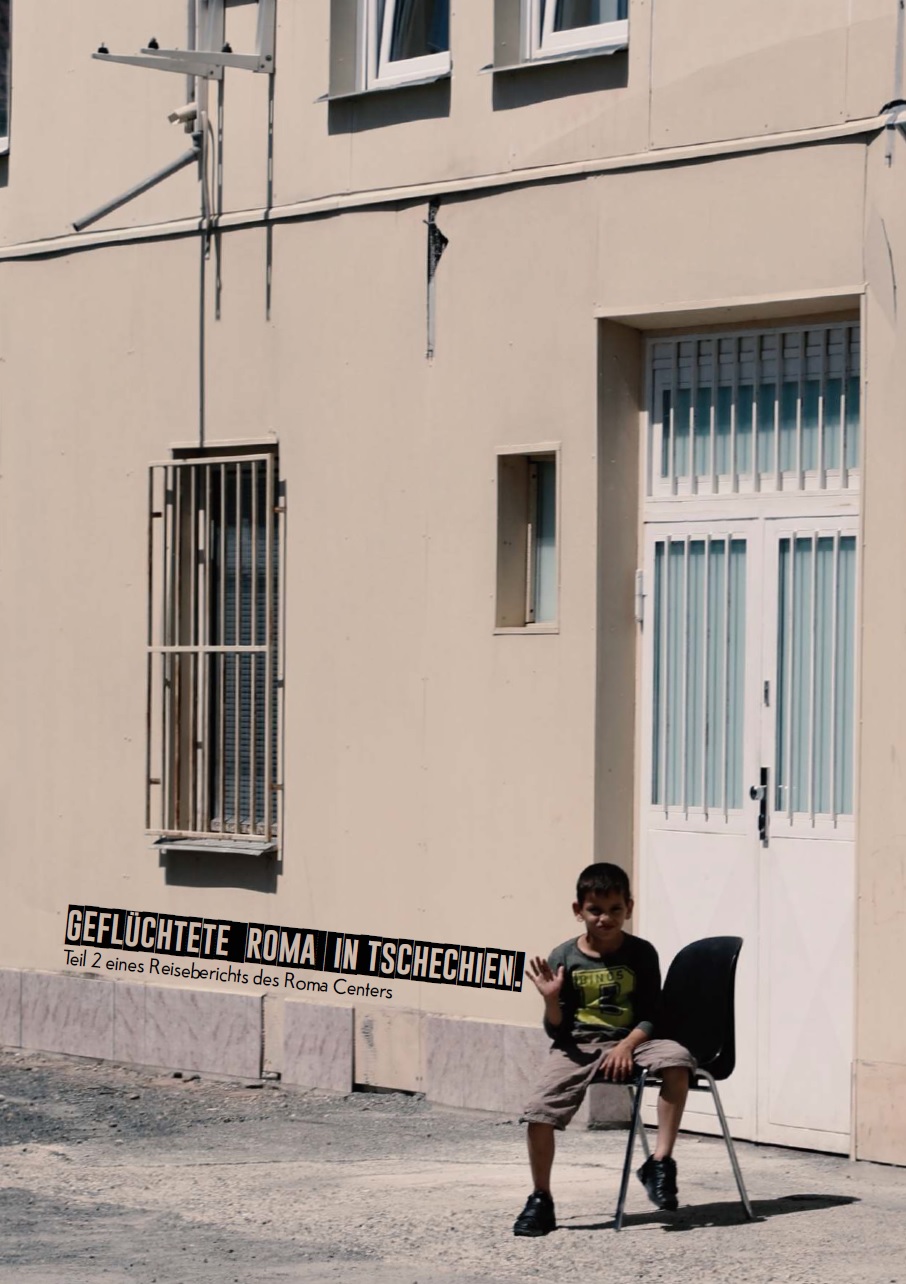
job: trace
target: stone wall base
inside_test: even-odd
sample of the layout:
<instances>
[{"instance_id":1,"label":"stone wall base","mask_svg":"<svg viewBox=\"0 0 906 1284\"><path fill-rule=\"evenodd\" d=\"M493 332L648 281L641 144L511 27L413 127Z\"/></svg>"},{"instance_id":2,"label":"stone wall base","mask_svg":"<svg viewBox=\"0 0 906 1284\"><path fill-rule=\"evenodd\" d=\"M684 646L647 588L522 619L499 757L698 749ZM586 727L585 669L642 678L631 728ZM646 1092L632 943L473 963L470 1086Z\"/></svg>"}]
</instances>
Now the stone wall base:
<instances>
[{"instance_id":1,"label":"stone wall base","mask_svg":"<svg viewBox=\"0 0 906 1284\"><path fill-rule=\"evenodd\" d=\"M166 1068L190 1070L232 1077L258 1077L265 1071L279 1074L285 1084L345 1093L357 1086L421 1093L438 1104L516 1114L523 1109L549 1045L542 1029L424 1013L409 1009L342 1006L280 996L156 986L82 975L0 969L0 1045ZM589 1093L577 1120L597 1127L625 1125L630 1115L627 1090L597 1084Z\"/></svg>"}]
</instances>

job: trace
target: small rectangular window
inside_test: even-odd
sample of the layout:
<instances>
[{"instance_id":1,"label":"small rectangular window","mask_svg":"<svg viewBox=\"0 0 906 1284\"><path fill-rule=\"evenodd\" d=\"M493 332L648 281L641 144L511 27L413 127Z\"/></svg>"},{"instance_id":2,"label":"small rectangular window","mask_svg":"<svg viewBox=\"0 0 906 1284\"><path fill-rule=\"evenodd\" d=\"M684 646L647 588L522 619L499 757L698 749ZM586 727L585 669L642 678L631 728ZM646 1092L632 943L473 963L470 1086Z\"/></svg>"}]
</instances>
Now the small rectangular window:
<instances>
[{"instance_id":1,"label":"small rectangular window","mask_svg":"<svg viewBox=\"0 0 906 1284\"><path fill-rule=\"evenodd\" d=\"M11 46L10 0L0 0L0 154L7 152L9 145L10 89Z\"/></svg>"},{"instance_id":2,"label":"small rectangular window","mask_svg":"<svg viewBox=\"0 0 906 1284\"><path fill-rule=\"evenodd\" d=\"M271 453L195 457L152 466L150 476L148 689L149 693L147 829L166 837L260 840L262 846L274 843L277 823L277 620L278 536L276 494L276 459Z\"/></svg>"},{"instance_id":3,"label":"small rectangular window","mask_svg":"<svg viewBox=\"0 0 906 1284\"><path fill-rule=\"evenodd\" d=\"M496 624L498 628L525 628L529 626L555 626L558 614L557 485L557 453L549 450L530 453L501 454L498 458L497 490L498 494L497 587Z\"/></svg>"}]
</instances>

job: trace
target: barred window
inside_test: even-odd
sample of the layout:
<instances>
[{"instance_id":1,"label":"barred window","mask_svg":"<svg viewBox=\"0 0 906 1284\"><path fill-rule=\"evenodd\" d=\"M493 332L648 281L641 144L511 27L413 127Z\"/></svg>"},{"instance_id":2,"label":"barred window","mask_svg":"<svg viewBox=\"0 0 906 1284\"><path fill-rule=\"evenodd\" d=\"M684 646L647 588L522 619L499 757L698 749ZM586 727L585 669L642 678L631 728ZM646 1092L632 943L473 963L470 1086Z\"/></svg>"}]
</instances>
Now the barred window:
<instances>
[{"instance_id":1,"label":"barred window","mask_svg":"<svg viewBox=\"0 0 906 1284\"><path fill-rule=\"evenodd\" d=\"M278 526L275 455L264 454L196 457L151 466L149 484L148 786L147 791L147 828L163 837L218 839L262 851L275 849L277 827L278 693L277 646Z\"/></svg>"},{"instance_id":2,"label":"barred window","mask_svg":"<svg viewBox=\"0 0 906 1284\"><path fill-rule=\"evenodd\" d=\"M837 324L664 339L652 343L652 385L649 492L654 497L756 493L857 491L860 477L860 328L857 321Z\"/></svg>"}]
</instances>

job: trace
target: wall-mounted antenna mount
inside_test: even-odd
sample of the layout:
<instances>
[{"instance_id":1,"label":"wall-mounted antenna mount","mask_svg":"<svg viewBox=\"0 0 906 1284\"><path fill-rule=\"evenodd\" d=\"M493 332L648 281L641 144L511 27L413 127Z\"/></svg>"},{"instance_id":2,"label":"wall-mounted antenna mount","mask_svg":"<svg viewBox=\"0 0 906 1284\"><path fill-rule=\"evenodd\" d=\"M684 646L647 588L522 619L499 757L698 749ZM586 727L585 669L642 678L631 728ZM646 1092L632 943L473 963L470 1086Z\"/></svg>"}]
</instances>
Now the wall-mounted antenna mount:
<instances>
[{"instance_id":1,"label":"wall-mounted antenna mount","mask_svg":"<svg viewBox=\"0 0 906 1284\"><path fill-rule=\"evenodd\" d=\"M275 22L276 0L258 0L258 17L255 54L236 54L225 41L225 0L207 0L206 11L201 27L199 48L186 50L160 48L154 38L135 55L119 55L105 52L103 44L92 57L101 61L144 67L214 80L222 80L224 68L229 67L272 75L275 70Z\"/></svg>"},{"instance_id":2,"label":"wall-mounted antenna mount","mask_svg":"<svg viewBox=\"0 0 906 1284\"><path fill-rule=\"evenodd\" d=\"M193 148L155 173L73 223L75 230L80 231L193 162L199 162L202 184L202 219L209 220L204 179L208 121L206 81L220 81L218 100L222 114L223 73L226 66L271 75L275 72L275 36L276 0L257 0L258 10L256 52L250 55L235 54L225 40L225 11L227 0L201 0L204 11L197 28L197 46L185 50L161 48L155 37L136 55L114 55L102 44L93 56L96 60L150 68L179 74L188 78L187 85L192 101L169 115L172 122L182 121L193 136ZM196 0L189 0L189 45L196 44ZM193 94L192 77L197 78L198 92Z\"/></svg>"}]
</instances>

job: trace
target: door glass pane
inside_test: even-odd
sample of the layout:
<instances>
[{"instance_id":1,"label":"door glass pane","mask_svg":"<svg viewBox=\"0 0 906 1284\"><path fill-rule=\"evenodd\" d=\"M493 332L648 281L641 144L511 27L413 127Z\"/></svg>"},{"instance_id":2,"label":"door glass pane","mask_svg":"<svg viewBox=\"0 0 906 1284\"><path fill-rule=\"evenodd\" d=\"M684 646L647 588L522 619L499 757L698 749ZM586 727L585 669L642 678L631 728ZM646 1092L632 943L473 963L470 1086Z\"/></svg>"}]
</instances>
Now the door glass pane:
<instances>
[{"instance_id":1,"label":"door glass pane","mask_svg":"<svg viewBox=\"0 0 906 1284\"><path fill-rule=\"evenodd\" d=\"M723 802L723 773L726 719L721 715L725 705L726 657L719 645L712 645L708 647L705 710L705 798L707 807L721 807ZM707 627L709 634L715 641L726 634L727 573L725 540L711 541L708 571Z\"/></svg>"},{"instance_id":2,"label":"door glass pane","mask_svg":"<svg viewBox=\"0 0 906 1284\"><path fill-rule=\"evenodd\" d=\"M654 558L653 595L653 632L654 636L652 672L653 727L652 744L651 800L655 804L661 803L664 795L664 782L662 776L663 747L666 736L664 699L666 678L664 669L665 651L664 641L665 633L664 611L665 601L665 544L659 540L655 545Z\"/></svg>"},{"instance_id":3,"label":"door glass pane","mask_svg":"<svg viewBox=\"0 0 906 1284\"><path fill-rule=\"evenodd\" d=\"M684 542L676 542L669 545L666 594L667 602L665 625L667 638L666 675L665 759L666 801L668 806L681 804L683 800L683 765L682 756L684 713L683 675L685 667L685 643L684 616L686 560Z\"/></svg>"},{"instance_id":4,"label":"door glass pane","mask_svg":"<svg viewBox=\"0 0 906 1284\"><path fill-rule=\"evenodd\" d=\"M852 814L853 753L855 537L811 534L780 539L778 563L778 618L775 809L788 815Z\"/></svg>"},{"instance_id":5,"label":"door glass pane","mask_svg":"<svg viewBox=\"0 0 906 1284\"><path fill-rule=\"evenodd\" d=\"M814 795L814 810L819 813L831 812L831 791L830 766L832 736L829 715L833 707L832 695L834 582L833 537L822 536L817 539L814 552L815 560L814 694L812 787Z\"/></svg>"},{"instance_id":6,"label":"door glass pane","mask_svg":"<svg viewBox=\"0 0 906 1284\"><path fill-rule=\"evenodd\" d=\"M742 806L742 763L745 590L745 540L701 537L684 540L657 541L654 549L654 610L652 802L665 807L728 809Z\"/></svg>"},{"instance_id":7,"label":"door glass pane","mask_svg":"<svg viewBox=\"0 0 906 1284\"><path fill-rule=\"evenodd\" d=\"M703 801L702 776L704 721L703 665L705 656L705 637L708 624L704 614L705 543L701 538L687 542L687 595L685 615L685 715L683 797L687 806L701 807Z\"/></svg>"},{"instance_id":8,"label":"door glass pane","mask_svg":"<svg viewBox=\"0 0 906 1284\"><path fill-rule=\"evenodd\" d=\"M746 542L741 539L731 539L730 544L730 557L726 630L727 670L726 693L726 732L725 749L726 769L725 808L741 808L743 800L743 753L746 592Z\"/></svg>"},{"instance_id":9,"label":"door glass pane","mask_svg":"<svg viewBox=\"0 0 906 1284\"><path fill-rule=\"evenodd\" d=\"M840 538L837 569L836 651L833 674L834 728L833 742L835 749L833 760L834 799L834 813L844 815L853 813L854 650L855 608L856 543L854 536Z\"/></svg>"}]
</instances>

